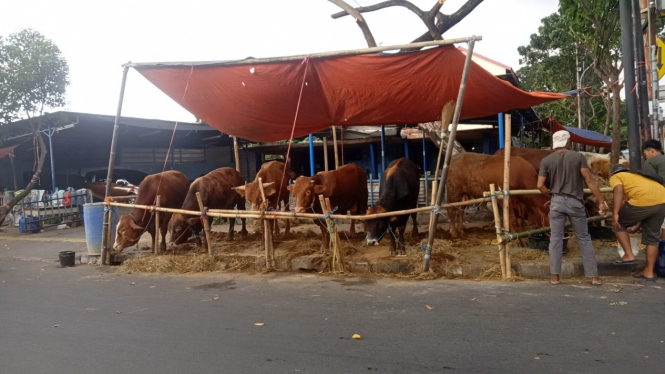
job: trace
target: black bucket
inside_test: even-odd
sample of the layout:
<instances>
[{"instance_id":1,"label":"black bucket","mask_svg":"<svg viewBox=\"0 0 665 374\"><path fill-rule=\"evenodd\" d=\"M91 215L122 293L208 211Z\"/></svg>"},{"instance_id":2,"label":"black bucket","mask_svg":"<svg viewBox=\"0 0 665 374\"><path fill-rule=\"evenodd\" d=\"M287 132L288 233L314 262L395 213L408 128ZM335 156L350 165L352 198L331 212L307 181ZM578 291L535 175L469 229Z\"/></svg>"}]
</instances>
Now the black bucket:
<instances>
[{"instance_id":1,"label":"black bucket","mask_svg":"<svg viewBox=\"0 0 665 374\"><path fill-rule=\"evenodd\" d=\"M549 247L550 239L549 235L539 234L540 235L535 235L528 238L528 242L529 248L534 249L541 250L547 252L549 251ZM564 234L563 243L563 248L562 252L564 255L567 251L567 246L570 236Z\"/></svg>"},{"instance_id":2,"label":"black bucket","mask_svg":"<svg viewBox=\"0 0 665 374\"><path fill-rule=\"evenodd\" d=\"M599 240L607 242L616 242L616 237L613 231L612 227L604 226L595 226L590 224L588 227L588 231L590 235L592 240Z\"/></svg>"},{"instance_id":3,"label":"black bucket","mask_svg":"<svg viewBox=\"0 0 665 374\"><path fill-rule=\"evenodd\" d=\"M62 267L74 267L75 265L75 252L73 251L61 251L63 252L59 252L59 260Z\"/></svg>"}]
</instances>

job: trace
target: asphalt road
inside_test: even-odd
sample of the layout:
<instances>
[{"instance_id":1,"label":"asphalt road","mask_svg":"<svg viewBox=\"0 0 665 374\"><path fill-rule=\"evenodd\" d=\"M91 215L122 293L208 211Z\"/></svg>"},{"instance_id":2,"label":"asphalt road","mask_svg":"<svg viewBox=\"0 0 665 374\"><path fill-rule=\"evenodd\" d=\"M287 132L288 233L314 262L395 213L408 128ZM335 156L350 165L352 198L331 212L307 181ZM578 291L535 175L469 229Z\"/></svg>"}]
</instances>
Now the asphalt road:
<instances>
[{"instance_id":1,"label":"asphalt road","mask_svg":"<svg viewBox=\"0 0 665 374\"><path fill-rule=\"evenodd\" d=\"M665 281L592 287L574 280L557 287L544 282L509 283L460 281L412 281L384 278L339 278L312 274L290 275L252 275L219 273L193 276L132 275L116 274L115 269L84 265L62 269L57 263L0 258L0 372L8 373L434 373L665 373ZM361 334L361 340L352 339L353 334Z\"/></svg>"}]
</instances>

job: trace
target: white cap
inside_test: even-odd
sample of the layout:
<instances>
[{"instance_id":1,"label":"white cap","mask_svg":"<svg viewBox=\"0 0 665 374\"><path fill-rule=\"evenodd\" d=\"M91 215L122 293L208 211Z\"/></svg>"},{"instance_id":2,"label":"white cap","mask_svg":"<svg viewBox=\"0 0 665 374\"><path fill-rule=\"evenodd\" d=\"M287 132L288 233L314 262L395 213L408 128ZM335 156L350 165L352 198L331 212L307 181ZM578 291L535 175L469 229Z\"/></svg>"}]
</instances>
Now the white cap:
<instances>
[{"instance_id":1,"label":"white cap","mask_svg":"<svg viewBox=\"0 0 665 374\"><path fill-rule=\"evenodd\" d=\"M553 147L554 149L561 148L565 147L567 143L570 138L570 134L569 132L564 130L556 131L553 135Z\"/></svg>"}]
</instances>

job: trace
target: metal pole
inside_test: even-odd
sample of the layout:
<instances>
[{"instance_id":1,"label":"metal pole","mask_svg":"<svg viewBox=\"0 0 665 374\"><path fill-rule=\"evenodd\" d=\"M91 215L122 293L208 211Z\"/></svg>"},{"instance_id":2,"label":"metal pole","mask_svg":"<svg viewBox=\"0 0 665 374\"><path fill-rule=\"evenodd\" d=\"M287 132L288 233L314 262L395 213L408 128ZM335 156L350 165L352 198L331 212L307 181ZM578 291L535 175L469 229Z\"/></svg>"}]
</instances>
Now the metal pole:
<instances>
[{"instance_id":1,"label":"metal pole","mask_svg":"<svg viewBox=\"0 0 665 374\"><path fill-rule=\"evenodd\" d=\"M469 43L462 76L452 124L451 124L449 137L444 162L441 173L441 179L439 183L435 205L435 209L432 213L433 218L430 223L427 248L424 256L422 272L429 272L429 262L431 255L435 232L438 221L438 215L436 211L441 204L444 192L444 186L446 185L450 163L454 146L455 139L465 92L471 60L475 43L475 39L473 37Z\"/></svg>"},{"instance_id":2,"label":"metal pole","mask_svg":"<svg viewBox=\"0 0 665 374\"><path fill-rule=\"evenodd\" d=\"M375 157L374 143L370 143L370 149L371 173L375 176L377 176L376 168Z\"/></svg>"},{"instance_id":3,"label":"metal pole","mask_svg":"<svg viewBox=\"0 0 665 374\"><path fill-rule=\"evenodd\" d=\"M121 115L128 70L128 66L126 64L123 68L123 72L119 100L114 125L111 146L105 193L105 197L109 197L111 187L117 142L119 125L119 122ZM108 232L110 225L110 214L106 213L104 216L102 236L101 262L103 266L107 264L108 249L110 238Z\"/></svg>"},{"instance_id":4,"label":"metal pole","mask_svg":"<svg viewBox=\"0 0 665 374\"><path fill-rule=\"evenodd\" d=\"M251 180L250 176L249 157L248 149L248 145L246 143L244 144L246 163L247 181ZM285 160L285 164L288 169L290 166L290 160Z\"/></svg>"},{"instance_id":5,"label":"metal pole","mask_svg":"<svg viewBox=\"0 0 665 374\"><path fill-rule=\"evenodd\" d=\"M370 206L374 206L373 183L373 174L370 174L369 177L369 181L370 187L369 191L370 199Z\"/></svg>"},{"instance_id":6,"label":"metal pole","mask_svg":"<svg viewBox=\"0 0 665 374\"><path fill-rule=\"evenodd\" d=\"M382 171L385 171L386 167L385 156L385 126L382 125L381 128L381 154L382 160L381 158L382 164Z\"/></svg>"},{"instance_id":7,"label":"metal pole","mask_svg":"<svg viewBox=\"0 0 665 374\"><path fill-rule=\"evenodd\" d=\"M651 138L651 126L649 118L649 108L645 54L644 47L644 38L642 28L640 13L640 1L633 0L633 14L634 34L637 68L637 75L638 79L637 84L637 93L639 101L640 124L642 139L647 140Z\"/></svg>"},{"instance_id":8,"label":"metal pole","mask_svg":"<svg viewBox=\"0 0 665 374\"><path fill-rule=\"evenodd\" d=\"M309 145L310 165L310 175L313 176L315 175L315 169L314 152L313 135L309 133Z\"/></svg>"},{"instance_id":9,"label":"metal pole","mask_svg":"<svg viewBox=\"0 0 665 374\"><path fill-rule=\"evenodd\" d=\"M505 144L504 137L504 118L503 113L499 113L498 116L498 121L499 141L499 148L502 149L504 148L504 142Z\"/></svg>"},{"instance_id":10,"label":"metal pole","mask_svg":"<svg viewBox=\"0 0 665 374\"><path fill-rule=\"evenodd\" d=\"M423 164L424 179L425 201L425 205L428 205L429 189L428 183L427 166L427 159L426 148L425 133L426 132L422 131L422 142Z\"/></svg>"},{"instance_id":11,"label":"metal pole","mask_svg":"<svg viewBox=\"0 0 665 374\"><path fill-rule=\"evenodd\" d=\"M620 0L621 40L622 51L623 55L624 77L624 86L626 101L627 128L630 168L633 172L637 171L641 169L640 136L638 125L637 101L636 94L634 89L636 84L634 70L635 65L633 41L632 12L631 0Z\"/></svg>"},{"instance_id":12,"label":"metal pole","mask_svg":"<svg viewBox=\"0 0 665 374\"><path fill-rule=\"evenodd\" d=\"M333 140L333 144L335 160L335 171L338 167L339 169L339 158L338 151L337 138L336 127L334 126L332 126Z\"/></svg>"},{"instance_id":13,"label":"metal pole","mask_svg":"<svg viewBox=\"0 0 665 374\"><path fill-rule=\"evenodd\" d=\"M403 144L404 142L404 148L405 158L410 158L409 155L409 143L407 139L404 139Z\"/></svg>"},{"instance_id":14,"label":"metal pole","mask_svg":"<svg viewBox=\"0 0 665 374\"><path fill-rule=\"evenodd\" d=\"M661 140L659 110L658 93L659 87L657 65L657 42L654 37L655 33L655 25L652 24L652 15L654 3L649 1L647 17L649 28L649 40L651 69L652 109L652 136L660 141Z\"/></svg>"}]
</instances>

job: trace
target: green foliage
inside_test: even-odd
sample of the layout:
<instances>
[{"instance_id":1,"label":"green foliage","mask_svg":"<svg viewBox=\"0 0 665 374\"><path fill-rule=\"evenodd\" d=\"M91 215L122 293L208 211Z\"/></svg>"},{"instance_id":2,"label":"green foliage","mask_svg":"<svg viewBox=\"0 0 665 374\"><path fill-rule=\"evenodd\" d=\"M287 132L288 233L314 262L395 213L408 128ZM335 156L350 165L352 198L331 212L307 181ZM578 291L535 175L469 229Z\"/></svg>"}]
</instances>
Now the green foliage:
<instances>
[{"instance_id":1,"label":"green foliage","mask_svg":"<svg viewBox=\"0 0 665 374\"><path fill-rule=\"evenodd\" d=\"M68 65L57 46L38 32L28 29L24 29L4 39L0 38L0 124L4 124L23 117L30 118L43 113L44 109L65 106L65 90L69 83L69 70Z\"/></svg>"}]
</instances>

